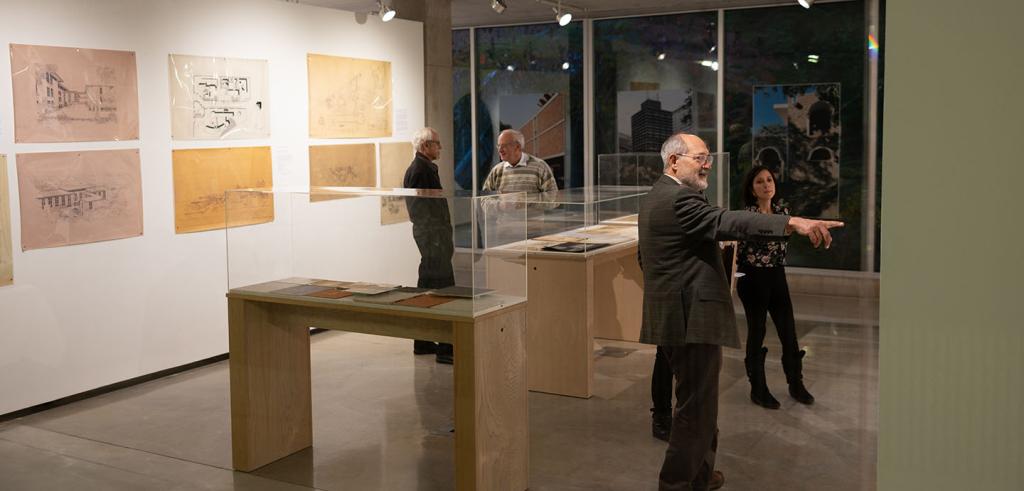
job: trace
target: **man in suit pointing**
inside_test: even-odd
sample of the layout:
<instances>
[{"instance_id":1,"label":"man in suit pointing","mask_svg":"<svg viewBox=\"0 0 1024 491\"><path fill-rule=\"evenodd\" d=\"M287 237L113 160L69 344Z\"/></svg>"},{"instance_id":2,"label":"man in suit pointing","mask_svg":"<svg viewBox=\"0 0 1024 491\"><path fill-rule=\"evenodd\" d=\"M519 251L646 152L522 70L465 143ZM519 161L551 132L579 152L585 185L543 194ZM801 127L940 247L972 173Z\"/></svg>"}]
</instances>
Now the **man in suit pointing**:
<instances>
[{"instance_id":1,"label":"man in suit pointing","mask_svg":"<svg viewBox=\"0 0 1024 491\"><path fill-rule=\"evenodd\" d=\"M659 478L660 491L718 489L724 482L723 473L714 470L717 441L718 384L722 358L721 346L740 347L732 301L717 243L721 240L777 239L792 233L808 236L814 246L831 246L830 228L841 227L843 223L742 211L728 211L710 205L704 194L713 160L705 143L693 134L677 133L665 141L661 151L665 171L641 203L639 215L639 251L644 277L643 319L640 342L659 345L666 354L674 376L677 405L674 412L668 447Z\"/></svg>"}]
</instances>

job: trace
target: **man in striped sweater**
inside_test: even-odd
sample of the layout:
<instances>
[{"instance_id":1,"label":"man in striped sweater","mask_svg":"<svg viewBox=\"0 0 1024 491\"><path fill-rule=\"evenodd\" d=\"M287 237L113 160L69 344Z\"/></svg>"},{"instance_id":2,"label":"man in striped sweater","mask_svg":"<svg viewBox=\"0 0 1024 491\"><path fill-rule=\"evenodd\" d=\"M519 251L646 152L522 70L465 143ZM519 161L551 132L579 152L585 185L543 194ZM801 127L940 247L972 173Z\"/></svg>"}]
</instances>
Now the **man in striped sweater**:
<instances>
[{"instance_id":1,"label":"man in striped sweater","mask_svg":"<svg viewBox=\"0 0 1024 491\"><path fill-rule=\"evenodd\" d=\"M551 169L545 161L524 152L525 139L522 133L508 128L499 134L497 147L502 160L491 169L483 184L483 190L504 193L524 192L529 193L552 193L557 191L557 185Z\"/></svg>"}]
</instances>

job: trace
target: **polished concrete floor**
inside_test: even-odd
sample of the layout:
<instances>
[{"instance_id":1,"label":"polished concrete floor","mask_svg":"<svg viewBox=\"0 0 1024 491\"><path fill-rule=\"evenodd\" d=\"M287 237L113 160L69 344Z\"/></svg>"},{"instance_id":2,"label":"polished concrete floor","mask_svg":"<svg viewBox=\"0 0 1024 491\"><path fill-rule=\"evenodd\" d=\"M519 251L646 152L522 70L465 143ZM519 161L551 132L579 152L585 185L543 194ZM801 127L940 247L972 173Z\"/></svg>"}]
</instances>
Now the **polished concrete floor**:
<instances>
[{"instance_id":1,"label":"polished concrete floor","mask_svg":"<svg viewBox=\"0 0 1024 491\"><path fill-rule=\"evenodd\" d=\"M453 489L452 367L436 364L431 356L412 356L410 340L331 332L313 336L314 446L248 474L231 471L227 362L219 363L0 424L0 490L180 490L203 489L286 490L444 490ZM773 412L750 404L741 351L726 349L721 379L720 440L718 468L726 474L726 490L874 490L878 418L878 348L877 303L809 297L796 299L801 345L808 350L804 378L818 402L807 408L789 398L782 373L777 339L769 332L768 381L783 408ZM595 396L585 399L530 393L530 483L533 490L654 490L665 444L650 437L650 371L654 355L653 346L600 340L595 343Z\"/></svg>"}]
</instances>

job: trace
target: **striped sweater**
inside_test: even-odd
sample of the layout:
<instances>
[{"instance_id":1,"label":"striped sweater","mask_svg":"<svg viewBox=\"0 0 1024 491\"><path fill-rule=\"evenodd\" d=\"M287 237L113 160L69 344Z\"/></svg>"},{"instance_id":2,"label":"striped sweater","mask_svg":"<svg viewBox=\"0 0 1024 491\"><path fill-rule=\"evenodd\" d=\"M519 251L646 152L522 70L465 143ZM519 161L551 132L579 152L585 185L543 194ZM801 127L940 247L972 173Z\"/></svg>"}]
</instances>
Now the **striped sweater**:
<instances>
[{"instance_id":1,"label":"striped sweater","mask_svg":"<svg viewBox=\"0 0 1024 491\"><path fill-rule=\"evenodd\" d=\"M546 193L557 191L557 185L550 167L543 160L523 152L523 158L519 165L511 166L504 162L500 162L491 169L483 184L483 190L504 193L524 192L529 193Z\"/></svg>"}]
</instances>

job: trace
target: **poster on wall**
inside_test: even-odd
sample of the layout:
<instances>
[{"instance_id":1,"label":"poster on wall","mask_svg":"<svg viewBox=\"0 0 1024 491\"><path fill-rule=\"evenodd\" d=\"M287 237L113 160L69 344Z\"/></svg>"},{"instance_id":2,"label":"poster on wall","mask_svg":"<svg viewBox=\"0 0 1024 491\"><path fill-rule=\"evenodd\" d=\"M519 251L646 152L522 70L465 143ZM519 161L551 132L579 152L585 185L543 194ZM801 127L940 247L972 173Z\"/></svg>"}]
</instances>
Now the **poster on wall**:
<instances>
[{"instance_id":1,"label":"poster on wall","mask_svg":"<svg viewBox=\"0 0 1024 491\"><path fill-rule=\"evenodd\" d=\"M390 62L312 54L308 54L309 129L311 138L351 138L388 137L392 135L392 83Z\"/></svg>"},{"instance_id":2,"label":"poster on wall","mask_svg":"<svg viewBox=\"0 0 1024 491\"><path fill-rule=\"evenodd\" d=\"M16 155L21 216L21 241L23 250L64 246L141 236L143 231L142 195L139 151L135 149L70 152L29 153Z\"/></svg>"},{"instance_id":3,"label":"poster on wall","mask_svg":"<svg viewBox=\"0 0 1024 491\"><path fill-rule=\"evenodd\" d=\"M778 180L777 194L789 204L791 213L799 216L839 218L839 191L841 126L840 121L841 94L839 82L820 84L762 85L753 87L752 162L771 168Z\"/></svg>"},{"instance_id":4,"label":"poster on wall","mask_svg":"<svg viewBox=\"0 0 1024 491\"><path fill-rule=\"evenodd\" d=\"M169 58L169 75L172 121L172 138L176 140L238 139L266 138L270 137L268 98L268 63L264 60L205 57L171 54Z\"/></svg>"},{"instance_id":5,"label":"poster on wall","mask_svg":"<svg viewBox=\"0 0 1024 491\"><path fill-rule=\"evenodd\" d=\"M10 48L15 119L15 142L20 143L33 143L134 140L139 138L139 122L137 88L136 59L135 52L77 48L11 44Z\"/></svg>"},{"instance_id":6,"label":"poster on wall","mask_svg":"<svg viewBox=\"0 0 1024 491\"><path fill-rule=\"evenodd\" d=\"M412 144L408 142L380 143L381 188L402 188L404 183L404 176L414 156L414 152ZM386 197L381 197L381 225L388 225L410 221L404 197Z\"/></svg>"},{"instance_id":7,"label":"poster on wall","mask_svg":"<svg viewBox=\"0 0 1024 491\"><path fill-rule=\"evenodd\" d=\"M269 222L274 220L274 205L272 193L242 194L243 198L230 202L230 209L226 208L225 190L251 188L269 188L273 186L270 147L231 148L174 150L172 155L176 233L187 233Z\"/></svg>"},{"instance_id":8,"label":"poster on wall","mask_svg":"<svg viewBox=\"0 0 1024 491\"><path fill-rule=\"evenodd\" d=\"M0 154L0 286L9 285L13 283L13 253L9 200L7 170L7 161L5 155Z\"/></svg>"},{"instance_id":9,"label":"poster on wall","mask_svg":"<svg viewBox=\"0 0 1024 491\"><path fill-rule=\"evenodd\" d=\"M377 177L374 143L365 144L309 146L309 168L310 188L319 187L376 187ZM311 201L317 201L334 198L311 196Z\"/></svg>"}]
</instances>

